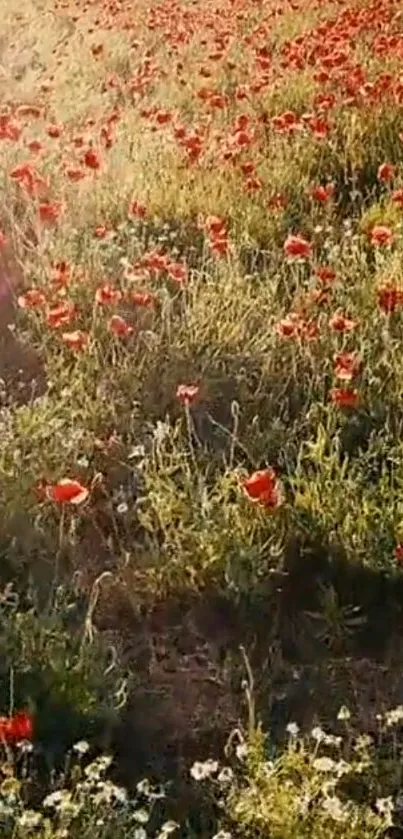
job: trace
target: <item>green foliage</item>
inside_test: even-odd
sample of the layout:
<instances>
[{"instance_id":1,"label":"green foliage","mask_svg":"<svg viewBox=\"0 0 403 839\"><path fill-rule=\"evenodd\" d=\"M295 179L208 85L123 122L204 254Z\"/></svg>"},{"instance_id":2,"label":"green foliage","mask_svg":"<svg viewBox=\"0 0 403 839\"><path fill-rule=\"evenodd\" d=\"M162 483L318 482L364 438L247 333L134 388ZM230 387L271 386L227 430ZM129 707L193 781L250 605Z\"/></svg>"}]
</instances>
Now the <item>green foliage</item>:
<instances>
[{"instance_id":1,"label":"green foliage","mask_svg":"<svg viewBox=\"0 0 403 839\"><path fill-rule=\"evenodd\" d=\"M321 586L319 601L320 601L320 611L306 611L306 615L312 620L315 626L314 633L317 638L336 654L342 652L348 639L366 624L366 617L361 612L361 606L342 605L337 593L333 586Z\"/></svg>"},{"instance_id":2,"label":"green foliage","mask_svg":"<svg viewBox=\"0 0 403 839\"><path fill-rule=\"evenodd\" d=\"M1 707L3 714L21 707L27 707L35 717L35 737L42 747L48 761L60 760L65 751L78 737L99 736L101 730L106 738L126 698L127 682L118 665L115 650L107 648L91 627L91 614L86 606L66 588L59 588L46 606L22 601L10 585L3 590L0 601L1 689Z\"/></svg>"}]
</instances>

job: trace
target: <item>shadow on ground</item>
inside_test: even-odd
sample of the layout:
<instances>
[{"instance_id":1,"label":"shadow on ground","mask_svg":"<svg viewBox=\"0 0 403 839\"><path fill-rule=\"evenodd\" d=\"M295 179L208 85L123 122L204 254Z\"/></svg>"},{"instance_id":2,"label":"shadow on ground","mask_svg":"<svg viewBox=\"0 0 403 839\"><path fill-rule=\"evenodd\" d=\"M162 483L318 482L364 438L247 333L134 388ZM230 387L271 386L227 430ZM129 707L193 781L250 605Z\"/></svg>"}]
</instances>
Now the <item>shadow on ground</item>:
<instances>
[{"instance_id":1,"label":"shadow on ground","mask_svg":"<svg viewBox=\"0 0 403 839\"><path fill-rule=\"evenodd\" d=\"M283 574L272 578L249 598L241 597L235 602L213 593L166 602L148 613L136 617L122 588L115 596L109 590L107 606L100 604L100 629L118 637L124 660L135 672L135 685L122 724L113 737L121 774L126 783L147 772L155 777L183 777L192 761L220 756L232 730L246 723L248 713L243 683L246 677L243 647L254 677L253 689L259 718L275 742L281 743L288 722L296 721L305 729L319 722L334 726L341 705L348 705L357 725L370 731L377 713L403 703L403 654L401 649L403 581L361 566L351 567L339 556L326 555L324 546L300 546L292 543Z\"/></svg>"},{"instance_id":2,"label":"shadow on ground","mask_svg":"<svg viewBox=\"0 0 403 839\"><path fill-rule=\"evenodd\" d=\"M46 375L43 363L38 352L14 333L14 327L18 292L23 284L23 271L12 250L11 246L3 243L0 247L0 384L2 401L16 405L25 404L39 396L43 395L46 390Z\"/></svg>"}]
</instances>

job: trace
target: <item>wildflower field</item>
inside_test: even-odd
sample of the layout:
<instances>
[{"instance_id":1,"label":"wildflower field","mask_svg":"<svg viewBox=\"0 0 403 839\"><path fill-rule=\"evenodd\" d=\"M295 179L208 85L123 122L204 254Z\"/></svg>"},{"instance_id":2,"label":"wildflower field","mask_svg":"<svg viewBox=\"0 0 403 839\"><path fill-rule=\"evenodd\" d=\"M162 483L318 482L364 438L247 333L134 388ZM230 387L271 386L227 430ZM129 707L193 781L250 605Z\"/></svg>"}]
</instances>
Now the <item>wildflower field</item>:
<instances>
[{"instance_id":1,"label":"wildflower field","mask_svg":"<svg viewBox=\"0 0 403 839\"><path fill-rule=\"evenodd\" d=\"M6 839L166 839L172 837L359 839L403 836L401 757L403 700L403 7L396 0L0 0L0 656L0 836Z\"/></svg>"}]
</instances>

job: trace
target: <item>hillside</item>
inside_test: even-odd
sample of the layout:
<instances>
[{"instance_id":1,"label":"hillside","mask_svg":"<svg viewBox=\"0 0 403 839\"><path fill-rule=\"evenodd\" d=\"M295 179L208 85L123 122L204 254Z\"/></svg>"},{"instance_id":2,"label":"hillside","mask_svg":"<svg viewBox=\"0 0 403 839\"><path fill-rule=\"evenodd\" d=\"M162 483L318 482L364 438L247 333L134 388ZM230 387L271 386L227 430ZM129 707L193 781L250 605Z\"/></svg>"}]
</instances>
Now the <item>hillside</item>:
<instances>
[{"instance_id":1,"label":"hillside","mask_svg":"<svg viewBox=\"0 0 403 839\"><path fill-rule=\"evenodd\" d=\"M3 744L0 822L5 839L220 837L366 839L403 835L400 752L402 711L403 553L403 13L399 0L164 0L157 4L141 0L0 0L0 175L3 198L0 216L0 466L1 631L0 734Z\"/></svg>"}]
</instances>

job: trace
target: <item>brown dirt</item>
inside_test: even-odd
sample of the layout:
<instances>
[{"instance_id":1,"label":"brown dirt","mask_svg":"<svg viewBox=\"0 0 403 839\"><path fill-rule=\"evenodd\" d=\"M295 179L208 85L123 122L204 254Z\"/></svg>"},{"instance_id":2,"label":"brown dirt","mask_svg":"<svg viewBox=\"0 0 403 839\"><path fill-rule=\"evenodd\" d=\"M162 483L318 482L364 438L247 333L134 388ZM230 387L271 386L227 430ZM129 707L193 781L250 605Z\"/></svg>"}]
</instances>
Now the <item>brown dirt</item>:
<instances>
[{"instance_id":1,"label":"brown dirt","mask_svg":"<svg viewBox=\"0 0 403 839\"><path fill-rule=\"evenodd\" d=\"M230 731L237 725L242 714L242 695L231 686L229 631L228 618L213 606L201 608L200 603L162 604L147 615L135 615L122 589L105 586L103 594L106 604L100 597L99 614L103 616L99 628L115 639L122 660L135 676L122 726L117 733L115 747L119 756L119 764L122 772L128 780L135 775L134 769L163 775L179 769L190 761L213 755L222 750ZM132 752L136 742L136 753Z\"/></svg>"},{"instance_id":2,"label":"brown dirt","mask_svg":"<svg viewBox=\"0 0 403 839\"><path fill-rule=\"evenodd\" d=\"M301 640L300 654L288 656L281 643L274 643L270 626L270 610L259 618L255 607L248 617L242 610L208 594L181 602L160 604L149 613L135 612L134 597L116 581L115 587L106 587L99 604L99 629L115 636L123 660L135 676L124 718L115 740L120 769L127 783L141 771L154 773L158 776L187 771L192 761L213 757L220 758L229 735L233 729L247 723L247 706L242 683L246 675L240 645L244 645L254 677L254 693L258 718L274 740L282 741L288 721L297 721L305 731L318 722L329 728L337 727L337 713L342 705L349 705L357 729L370 731L376 723L376 714L403 702L402 655L398 621L389 620L390 635L384 639L381 650L364 651L368 644L352 642L338 656L324 648L319 657L316 638ZM376 634L376 626L371 618L367 632ZM301 633L305 636L309 628L300 622Z\"/></svg>"}]
</instances>

